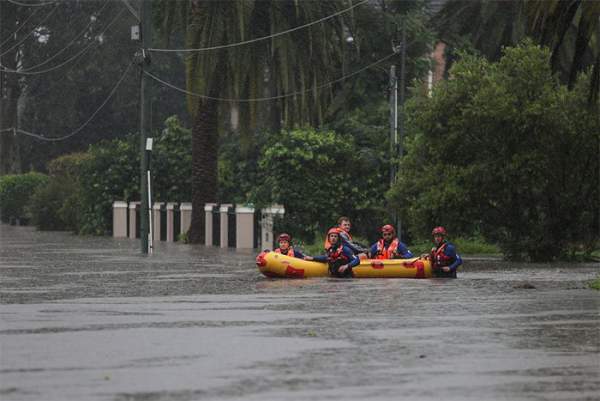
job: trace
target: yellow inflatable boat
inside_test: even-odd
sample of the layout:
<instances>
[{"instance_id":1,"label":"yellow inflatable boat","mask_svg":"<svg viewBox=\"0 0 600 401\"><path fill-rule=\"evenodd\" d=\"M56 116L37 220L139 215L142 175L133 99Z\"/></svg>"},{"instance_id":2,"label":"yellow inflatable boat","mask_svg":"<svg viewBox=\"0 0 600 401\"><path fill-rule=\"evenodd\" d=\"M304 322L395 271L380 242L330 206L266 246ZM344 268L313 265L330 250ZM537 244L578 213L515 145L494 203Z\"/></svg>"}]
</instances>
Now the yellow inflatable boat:
<instances>
[{"instance_id":1,"label":"yellow inflatable boat","mask_svg":"<svg viewBox=\"0 0 600 401\"><path fill-rule=\"evenodd\" d=\"M358 278L429 278L433 276L430 261L426 259L416 258L409 259L392 259L388 260L370 259L365 259L361 260L360 264L352 269L353 277ZM299 278L320 277L329 276L327 263L309 261L284 255L270 251L263 251L256 258L257 265L261 273L268 277L279 278Z\"/></svg>"}]
</instances>

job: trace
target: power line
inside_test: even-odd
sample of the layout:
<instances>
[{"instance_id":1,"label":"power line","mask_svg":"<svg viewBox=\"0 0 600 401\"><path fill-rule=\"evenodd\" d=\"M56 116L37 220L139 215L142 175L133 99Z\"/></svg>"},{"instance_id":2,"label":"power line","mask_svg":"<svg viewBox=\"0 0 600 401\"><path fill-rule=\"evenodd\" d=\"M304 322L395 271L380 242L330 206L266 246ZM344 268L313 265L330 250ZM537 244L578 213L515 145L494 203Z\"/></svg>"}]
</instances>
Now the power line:
<instances>
[{"instance_id":1,"label":"power line","mask_svg":"<svg viewBox=\"0 0 600 401\"><path fill-rule=\"evenodd\" d=\"M46 21L58 8L59 7L55 6L42 21L40 21L37 25L30 33L25 36L17 43L7 50L1 53L0 56L2 56L9 52L20 45L21 44L34 33L36 32L36 31L42 23Z\"/></svg>"},{"instance_id":2,"label":"power line","mask_svg":"<svg viewBox=\"0 0 600 401\"><path fill-rule=\"evenodd\" d=\"M98 108L88 119L88 120L75 130L69 134L59 137L46 137L42 135L37 134L26 131L19 128L10 128L4 130L13 130L21 134L45 141L59 141L67 139L75 135L81 131L98 113L106 104L112 97L126 76L134 62L131 62L127 67L125 71L114 87L112 89L108 96L102 103Z\"/></svg>"},{"instance_id":3,"label":"power line","mask_svg":"<svg viewBox=\"0 0 600 401\"><path fill-rule=\"evenodd\" d=\"M138 21L140 21L140 16L129 2L128 0L121 0L125 6L129 11L136 19Z\"/></svg>"},{"instance_id":4,"label":"power line","mask_svg":"<svg viewBox=\"0 0 600 401\"><path fill-rule=\"evenodd\" d=\"M29 70L25 71L7 69L7 68L0 63L0 69L5 72L26 75L35 75L45 73L50 71L55 70L69 63L84 53L88 50L93 46L97 46L99 42L93 41L85 47L80 51L70 58L59 64L44 70L28 72L31 68ZM103 35L120 17L125 11L123 8L115 17L106 27L99 35Z\"/></svg>"},{"instance_id":5,"label":"power line","mask_svg":"<svg viewBox=\"0 0 600 401\"><path fill-rule=\"evenodd\" d=\"M25 3L14 0L7 0L7 1L16 5L28 7L38 7L45 6L50 4L54 4L56 2L52 1L44 3Z\"/></svg>"},{"instance_id":6,"label":"power line","mask_svg":"<svg viewBox=\"0 0 600 401\"><path fill-rule=\"evenodd\" d=\"M275 100L298 95L330 86L338 82L345 80L366 70L396 55L396 53L394 52L354 72L337 79L318 86L314 88L271 97L253 98L242 99L213 97L195 93L182 88L178 87L163 80L149 72L145 71L145 74L160 83L173 89L191 96L193 96L209 100L229 102L254 102Z\"/></svg>"},{"instance_id":7,"label":"power line","mask_svg":"<svg viewBox=\"0 0 600 401\"><path fill-rule=\"evenodd\" d=\"M32 17L36 15L36 13L42 10L38 8L33 11L20 25L14 32L9 35L8 36L4 41L0 43L0 47L7 43L9 41L14 38L14 35L22 29Z\"/></svg>"},{"instance_id":8,"label":"power line","mask_svg":"<svg viewBox=\"0 0 600 401\"><path fill-rule=\"evenodd\" d=\"M267 36L230 44L216 46L203 48L191 49L171 49L149 48L148 51L161 52L196 52L207 51L240 46L276 37L284 35L294 31L302 29L319 23L337 16L347 12L358 6L370 1L368 0L362 0L352 6L320 19L294 28Z\"/></svg>"},{"instance_id":9,"label":"power line","mask_svg":"<svg viewBox=\"0 0 600 401\"><path fill-rule=\"evenodd\" d=\"M19 73L24 73L28 72L48 63L69 48L79 37L83 35L94 22L93 18L90 18L91 20L82 31L77 34L67 45L54 54L49 58L42 62L34 66L22 70L18 70ZM100 14L109 3L110 2L106 2L96 13Z\"/></svg>"}]
</instances>

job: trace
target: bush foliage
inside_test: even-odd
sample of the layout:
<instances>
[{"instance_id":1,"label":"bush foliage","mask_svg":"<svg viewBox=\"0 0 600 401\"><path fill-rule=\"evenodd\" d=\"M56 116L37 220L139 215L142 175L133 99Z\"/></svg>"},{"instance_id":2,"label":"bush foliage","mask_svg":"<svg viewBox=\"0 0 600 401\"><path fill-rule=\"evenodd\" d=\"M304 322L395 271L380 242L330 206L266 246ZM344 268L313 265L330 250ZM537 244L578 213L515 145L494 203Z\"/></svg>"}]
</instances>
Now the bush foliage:
<instances>
[{"instance_id":1,"label":"bush foliage","mask_svg":"<svg viewBox=\"0 0 600 401\"><path fill-rule=\"evenodd\" d=\"M480 234L488 241L498 244L506 257L514 259L549 260L562 256L576 248L583 247L591 252L599 236L599 160L598 156L600 125L598 110L587 105L586 97L590 83L590 76L582 75L573 91L560 84L549 68L550 51L526 42L519 46L505 49L500 62L491 63L480 57L465 55L451 68L451 79L438 84L431 98L417 97L409 106L411 134L407 141L408 154L402 160L401 175L396 186L390 192L390 198L400 209L404 220L416 236L429 232L434 225L444 225L455 235L471 236Z\"/></svg>"},{"instance_id":2,"label":"bush foliage","mask_svg":"<svg viewBox=\"0 0 600 401\"><path fill-rule=\"evenodd\" d=\"M81 189L80 180L83 164L91 157L86 153L73 153L56 158L48 164L49 180L46 185L38 187L32 198L32 222L42 230L65 230L78 231L80 221L81 199Z\"/></svg>"},{"instance_id":3,"label":"bush foliage","mask_svg":"<svg viewBox=\"0 0 600 401\"><path fill-rule=\"evenodd\" d=\"M311 128L283 131L272 138L271 142L265 146L259 161L259 173L261 180L256 186L252 199L259 205L274 203L284 204L286 211L285 225L280 228L285 229L310 242L317 231L323 233L328 227L334 226L339 215L347 215L355 219L359 216L373 215L375 205L382 205L385 192L373 190L373 182L378 180L378 174L369 169L368 160L358 151L352 137L345 137L332 131L317 131Z\"/></svg>"},{"instance_id":4,"label":"bush foliage","mask_svg":"<svg viewBox=\"0 0 600 401\"><path fill-rule=\"evenodd\" d=\"M32 196L37 188L45 185L48 181L48 177L44 174L33 172L24 174L0 176L0 215L3 222L13 222L18 220L22 223L26 222L31 218L30 207Z\"/></svg>"}]
</instances>

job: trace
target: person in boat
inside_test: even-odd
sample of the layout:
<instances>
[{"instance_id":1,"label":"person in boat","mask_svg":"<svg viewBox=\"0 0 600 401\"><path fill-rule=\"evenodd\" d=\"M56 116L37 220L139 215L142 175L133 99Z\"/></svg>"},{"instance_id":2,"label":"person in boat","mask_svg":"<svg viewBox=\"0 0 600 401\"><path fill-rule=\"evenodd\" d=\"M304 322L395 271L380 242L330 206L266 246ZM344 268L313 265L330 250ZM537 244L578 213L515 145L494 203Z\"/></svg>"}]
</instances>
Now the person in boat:
<instances>
[{"instance_id":1,"label":"person in boat","mask_svg":"<svg viewBox=\"0 0 600 401\"><path fill-rule=\"evenodd\" d=\"M446 239L447 233L444 227L439 226L432 229L433 240L435 244L428 256L431 260L434 276L439 277L446 277L457 278L457 269L462 263L462 259L456 250L456 247Z\"/></svg>"},{"instance_id":2,"label":"person in boat","mask_svg":"<svg viewBox=\"0 0 600 401\"><path fill-rule=\"evenodd\" d=\"M361 262L359 258L342 240L337 226L329 230L327 234L328 248L326 248L326 254L312 257L307 255L304 260L313 260L319 262L327 262L329 267L329 272L332 276L341 277L352 277L352 268L356 266Z\"/></svg>"},{"instance_id":3,"label":"person in boat","mask_svg":"<svg viewBox=\"0 0 600 401\"><path fill-rule=\"evenodd\" d=\"M398 259L400 258L405 259L415 257L405 244L400 241L396 235L395 229L391 224L387 224L380 228L382 238L375 243L370 247L369 257L373 259Z\"/></svg>"},{"instance_id":4,"label":"person in boat","mask_svg":"<svg viewBox=\"0 0 600 401\"><path fill-rule=\"evenodd\" d=\"M285 233L281 233L278 237L277 241L280 246L274 250L274 252L293 257L304 259L305 256L298 250L294 249L292 245L292 240L291 235Z\"/></svg>"},{"instance_id":5,"label":"person in boat","mask_svg":"<svg viewBox=\"0 0 600 401\"><path fill-rule=\"evenodd\" d=\"M349 248L350 248L355 255L362 256L366 256L368 249L357 243L353 241L352 237L350 234L351 226L351 222L349 218L345 216L343 216L338 219L336 227L332 228L337 230L343 243ZM329 248L328 238L326 238L325 243L325 249Z\"/></svg>"}]
</instances>

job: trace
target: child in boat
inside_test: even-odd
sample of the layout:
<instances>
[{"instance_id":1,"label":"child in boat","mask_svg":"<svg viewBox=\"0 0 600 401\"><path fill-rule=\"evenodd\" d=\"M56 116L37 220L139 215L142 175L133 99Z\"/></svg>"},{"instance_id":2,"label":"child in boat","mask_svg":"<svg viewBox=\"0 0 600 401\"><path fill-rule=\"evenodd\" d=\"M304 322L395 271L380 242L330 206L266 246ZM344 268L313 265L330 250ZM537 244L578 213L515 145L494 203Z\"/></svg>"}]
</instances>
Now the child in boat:
<instances>
[{"instance_id":1,"label":"child in boat","mask_svg":"<svg viewBox=\"0 0 600 401\"><path fill-rule=\"evenodd\" d=\"M360 257L362 256L366 256L368 249L359 244L354 242L350 234L351 224L350 220L347 216L342 216L337 220L338 226L333 228L337 230L343 243L352 250L352 252ZM325 243L325 249L329 248L328 238L326 238Z\"/></svg>"},{"instance_id":2,"label":"child in boat","mask_svg":"<svg viewBox=\"0 0 600 401\"><path fill-rule=\"evenodd\" d=\"M352 277L352 268L356 266L360 263L360 260L347 245L342 240L337 226L329 230L327 234L327 239L329 246L326 250L326 254L314 257L306 256L304 260L312 260L320 262L327 262L329 266L329 271L331 275L338 277Z\"/></svg>"},{"instance_id":3,"label":"child in boat","mask_svg":"<svg viewBox=\"0 0 600 401\"><path fill-rule=\"evenodd\" d=\"M299 250L295 250L292 246L292 240L291 235L285 233L281 233L278 237L277 242L278 240L279 248L274 249L274 252L293 257L304 259L305 257Z\"/></svg>"},{"instance_id":4,"label":"child in boat","mask_svg":"<svg viewBox=\"0 0 600 401\"><path fill-rule=\"evenodd\" d=\"M431 260L433 272L436 277L446 277L457 278L457 269L462 263L462 259L456 251L456 247L446 239L447 233L444 227L438 226L433 229L432 234L435 245L428 256Z\"/></svg>"},{"instance_id":5,"label":"child in boat","mask_svg":"<svg viewBox=\"0 0 600 401\"><path fill-rule=\"evenodd\" d=\"M380 228L382 238L371 246L369 256L374 259L396 259L401 258L405 259L414 257L413 255L406 245L400 241L396 235L395 229L391 224L387 224Z\"/></svg>"}]
</instances>

